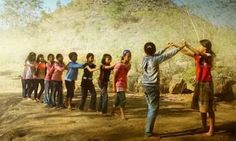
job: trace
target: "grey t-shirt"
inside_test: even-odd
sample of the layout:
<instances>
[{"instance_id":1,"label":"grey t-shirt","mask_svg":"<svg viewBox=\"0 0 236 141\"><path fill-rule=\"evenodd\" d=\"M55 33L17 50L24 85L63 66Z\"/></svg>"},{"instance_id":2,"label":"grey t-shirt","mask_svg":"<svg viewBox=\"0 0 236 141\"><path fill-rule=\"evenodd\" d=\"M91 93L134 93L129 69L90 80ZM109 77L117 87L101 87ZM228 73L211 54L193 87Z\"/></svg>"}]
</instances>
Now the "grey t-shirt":
<instances>
[{"instance_id":1,"label":"grey t-shirt","mask_svg":"<svg viewBox=\"0 0 236 141\"><path fill-rule=\"evenodd\" d=\"M169 59L178 53L181 49L177 48L178 49L174 49L164 54L162 54L163 52L163 50L159 52L152 56L146 56L144 57L142 62L143 78L143 85L148 86L154 86L159 85L160 81L160 79L159 64L160 64L168 59Z\"/></svg>"}]
</instances>

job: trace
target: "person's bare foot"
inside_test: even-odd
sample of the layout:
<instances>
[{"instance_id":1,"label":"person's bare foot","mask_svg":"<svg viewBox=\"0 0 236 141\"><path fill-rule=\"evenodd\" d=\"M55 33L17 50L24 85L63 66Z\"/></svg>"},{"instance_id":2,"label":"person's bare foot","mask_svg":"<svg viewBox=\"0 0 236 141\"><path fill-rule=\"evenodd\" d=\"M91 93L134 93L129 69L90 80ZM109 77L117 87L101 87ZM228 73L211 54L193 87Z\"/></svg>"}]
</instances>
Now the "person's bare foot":
<instances>
[{"instance_id":1,"label":"person's bare foot","mask_svg":"<svg viewBox=\"0 0 236 141\"><path fill-rule=\"evenodd\" d=\"M67 107L68 111L72 111L72 107L70 105Z\"/></svg>"},{"instance_id":2,"label":"person's bare foot","mask_svg":"<svg viewBox=\"0 0 236 141\"><path fill-rule=\"evenodd\" d=\"M146 141L159 141L161 139L160 136L156 135L152 135L154 136L146 137L143 139Z\"/></svg>"},{"instance_id":3,"label":"person's bare foot","mask_svg":"<svg viewBox=\"0 0 236 141\"><path fill-rule=\"evenodd\" d=\"M127 120L129 119L124 116L120 118L123 120Z\"/></svg>"},{"instance_id":4,"label":"person's bare foot","mask_svg":"<svg viewBox=\"0 0 236 141\"><path fill-rule=\"evenodd\" d=\"M37 103L41 101L37 98L35 99Z\"/></svg>"},{"instance_id":5,"label":"person's bare foot","mask_svg":"<svg viewBox=\"0 0 236 141\"><path fill-rule=\"evenodd\" d=\"M210 131L204 134L207 136L211 136L210 137L214 135L214 133Z\"/></svg>"}]
</instances>

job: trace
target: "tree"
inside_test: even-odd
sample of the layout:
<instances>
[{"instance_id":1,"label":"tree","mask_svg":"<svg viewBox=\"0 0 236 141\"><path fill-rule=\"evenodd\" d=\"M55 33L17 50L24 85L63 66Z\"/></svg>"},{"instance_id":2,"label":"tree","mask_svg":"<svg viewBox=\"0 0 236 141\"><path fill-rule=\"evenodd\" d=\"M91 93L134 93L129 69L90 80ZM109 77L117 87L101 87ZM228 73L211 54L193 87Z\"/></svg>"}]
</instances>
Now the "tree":
<instances>
[{"instance_id":1,"label":"tree","mask_svg":"<svg viewBox=\"0 0 236 141\"><path fill-rule=\"evenodd\" d=\"M12 28L26 26L35 22L40 19L40 11L42 8L42 6L43 0L3 0L3 11L0 16L1 16L2 22L8 27L14 27Z\"/></svg>"},{"instance_id":2,"label":"tree","mask_svg":"<svg viewBox=\"0 0 236 141\"><path fill-rule=\"evenodd\" d=\"M57 0L56 5L58 9L60 9L62 5L60 0Z\"/></svg>"}]
</instances>

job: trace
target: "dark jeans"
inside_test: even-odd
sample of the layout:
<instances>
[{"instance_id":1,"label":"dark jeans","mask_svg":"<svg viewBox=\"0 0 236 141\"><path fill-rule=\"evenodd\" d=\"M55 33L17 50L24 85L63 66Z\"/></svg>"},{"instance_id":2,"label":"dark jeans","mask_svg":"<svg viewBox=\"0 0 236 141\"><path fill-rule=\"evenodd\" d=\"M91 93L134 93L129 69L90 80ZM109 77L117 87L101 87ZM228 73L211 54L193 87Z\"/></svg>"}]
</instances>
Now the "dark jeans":
<instances>
[{"instance_id":1,"label":"dark jeans","mask_svg":"<svg viewBox=\"0 0 236 141\"><path fill-rule=\"evenodd\" d=\"M52 106L53 105L52 98L53 86L53 82L49 80L45 80L45 88L44 103L45 103L49 106Z\"/></svg>"},{"instance_id":2,"label":"dark jeans","mask_svg":"<svg viewBox=\"0 0 236 141\"><path fill-rule=\"evenodd\" d=\"M69 98L71 98L71 100L74 96L75 85L75 81L65 81L66 89L67 89L67 93L66 97Z\"/></svg>"},{"instance_id":3,"label":"dark jeans","mask_svg":"<svg viewBox=\"0 0 236 141\"><path fill-rule=\"evenodd\" d=\"M31 98L31 95L34 89L34 81L35 83L34 79L26 79L25 82L26 92L25 90L26 97Z\"/></svg>"},{"instance_id":4,"label":"dark jeans","mask_svg":"<svg viewBox=\"0 0 236 141\"><path fill-rule=\"evenodd\" d=\"M155 120L159 110L159 106L160 94L159 87L157 86L144 86L144 89L147 105L148 106L146 126L145 133L146 136L152 136L153 134L153 129L155 124Z\"/></svg>"},{"instance_id":5,"label":"dark jeans","mask_svg":"<svg viewBox=\"0 0 236 141\"><path fill-rule=\"evenodd\" d=\"M52 100L53 105L56 105L58 107L64 107L63 100L63 92L62 81L52 81L53 85Z\"/></svg>"},{"instance_id":6,"label":"dark jeans","mask_svg":"<svg viewBox=\"0 0 236 141\"><path fill-rule=\"evenodd\" d=\"M107 91L108 83L99 83L99 86L101 90L101 93L99 102L98 111L99 111L103 113L107 113L108 105L108 95Z\"/></svg>"},{"instance_id":7,"label":"dark jeans","mask_svg":"<svg viewBox=\"0 0 236 141\"><path fill-rule=\"evenodd\" d=\"M34 86L34 96L35 100L36 98L40 99L42 94L43 94L43 93L45 89L44 79L35 79ZM38 94L38 91L39 86L40 84L40 90Z\"/></svg>"},{"instance_id":8,"label":"dark jeans","mask_svg":"<svg viewBox=\"0 0 236 141\"><path fill-rule=\"evenodd\" d=\"M124 91L120 91L119 93L118 91L115 97L114 107L115 105L115 107L120 106L121 108L125 108L126 100L126 96Z\"/></svg>"},{"instance_id":9,"label":"dark jeans","mask_svg":"<svg viewBox=\"0 0 236 141\"><path fill-rule=\"evenodd\" d=\"M25 98L26 98L26 80L22 78L21 77L22 89L22 97Z\"/></svg>"},{"instance_id":10,"label":"dark jeans","mask_svg":"<svg viewBox=\"0 0 236 141\"><path fill-rule=\"evenodd\" d=\"M89 85L89 87L87 86L82 86L81 88L82 98L79 108L80 110L84 110L84 107L88 93L88 91L89 91L91 95L91 99L89 108L93 110L96 110L96 92L94 86L95 85Z\"/></svg>"}]
</instances>

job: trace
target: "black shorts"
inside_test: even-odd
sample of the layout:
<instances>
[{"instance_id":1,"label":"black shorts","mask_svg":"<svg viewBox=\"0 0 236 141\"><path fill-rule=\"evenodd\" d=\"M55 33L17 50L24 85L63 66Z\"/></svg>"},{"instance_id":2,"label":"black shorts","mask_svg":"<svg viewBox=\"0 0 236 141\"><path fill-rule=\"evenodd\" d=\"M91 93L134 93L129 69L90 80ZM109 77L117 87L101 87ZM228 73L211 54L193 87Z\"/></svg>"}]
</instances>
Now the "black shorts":
<instances>
[{"instance_id":1,"label":"black shorts","mask_svg":"<svg viewBox=\"0 0 236 141\"><path fill-rule=\"evenodd\" d=\"M66 81L65 79L66 90L67 88L67 93L66 97L69 98L73 98L74 96L75 85L75 81Z\"/></svg>"}]
</instances>

